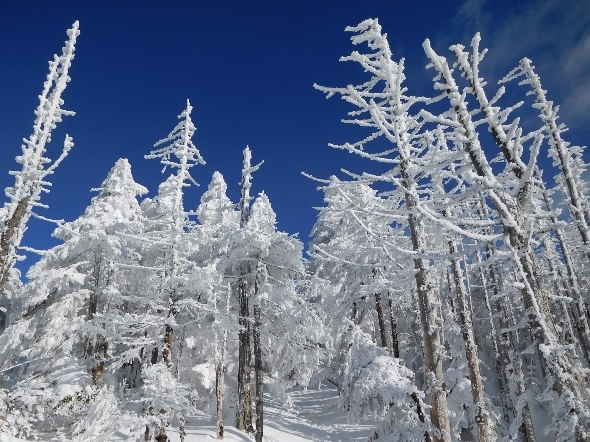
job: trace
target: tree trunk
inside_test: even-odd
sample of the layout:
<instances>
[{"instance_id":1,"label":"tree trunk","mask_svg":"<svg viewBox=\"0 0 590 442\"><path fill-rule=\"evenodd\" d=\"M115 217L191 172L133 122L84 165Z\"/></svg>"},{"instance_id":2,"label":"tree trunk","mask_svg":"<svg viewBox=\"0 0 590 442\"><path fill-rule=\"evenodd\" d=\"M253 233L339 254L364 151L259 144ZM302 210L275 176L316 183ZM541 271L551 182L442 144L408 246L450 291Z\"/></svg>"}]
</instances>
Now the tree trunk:
<instances>
[{"instance_id":1,"label":"tree trunk","mask_svg":"<svg viewBox=\"0 0 590 442\"><path fill-rule=\"evenodd\" d=\"M186 435L185 426L185 420L183 416L181 419L179 430L180 436L180 442L185 442Z\"/></svg>"},{"instance_id":2,"label":"tree trunk","mask_svg":"<svg viewBox=\"0 0 590 442\"><path fill-rule=\"evenodd\" d=\"M477 427L479 442L490 442L488 415L486 410L482 379L479 364L479 359L475 342L473 328L473 323L469 299L469 295L464 284L463 274L458 257L455 243L450 238L448 242L457 296L461 329L465 347L474 406L474 417Z\"/></svg>"},{"instance_id":3,"label":"tree trunk","mask_svg":"<svg viewBox=\"0 0 590 442\"><path fill-rule=\"evenodd\" d=\"M164 346L162 353L162 358L165 363L170 370L172 369L172 363L173 365L172 357L174 341L174 329L170 323L167 323L165 327ZM178 294L176 293L176 289L172 289L172 292L170 296L170 302L168 316L168 320L172 319L175 321L178 316L179 312L178 307Z\"/></svg>"},{"instance_id":4,"label":"tree trunk","mask_svg":"<svg viewBox=\"0 0 590 442\"><path fill-rule=\"evenodd\" d=\"M563 275L559 267L556 254L555 246L549 237L545 237L542 242L545 253L545 259L547 263L551 277L555 280L553 284L555 293L559 296L567 296L567 289L564 285ZM580 343L577 338L573 328L573 324L567 304L562 298L552 302L554 313L554 317L561 319L558 322L562 330L561 339L569 344L574 344L580 348Z\"/></svg>"},{"instance_id":5,"label":"tree trunk","mask_svg":"<svg viewBox=\"0 0 590 442\"><path fill-rule=\"evenodd\" d=\"M532 179L528 179L517 198L502 190L481 146L478 136L464 97L460 92L446 60L434 53L427 39L423 46L433 65L440 75L441 87L446 91L462 133L462 148L470 160L475 172L480 178L479 182L485 185L487 194L498 213L504 232L508 237L508 246L524 286L521 291L526 316L533 334L533 340L536 345L541 358L552 378L553 389L573 410L580 409L578 416L582 417L584 413L583 409L587 409L588 393L584 380L579 376L570 355L565 354L557 359L548 352L542 352L541 347L552 349L563 344L560 340L554 320L549 307L547 291L543 283L537 258L528 236L523 205L528 198L527 189L530 191ZM580 426L575 432L582 431Z\"/></svg>"},{"instance_id":6,"label":"tree trunk","mask_svg":"<svg viewBox=\"0 0 590 442\"><path fill-rule=\"evenodd\" d=\"M396 320L394 316L394 311L391 299L388 295L389 316L391 329L392 341L392 347L393 355L396 359L400 357L398 336Z\"/></svg>"},{"instance_id":7,"label":"tree trunk","mask_svg":"<svg viewBox=\"0 0 590 442\"><path fill-rule=\"evenodd\" d=\"M418 417L421 423L425 423L425 417L424 412L422 408L421 403L418 396L416 392L415 392L411 394L411 397L416 404L416 409ZM430 436L428 432L425 432L424 437L425 435L425 442L431 442L431 440Z\"/></svg>"},{"instance_id":8,"label":"tree trunk","mask_svg":"<svg viewBox=\"0 0 590 442\"><path fill-rule=\"evenodd\" d=\"M500 337L495 325L494 319L494 315L488 295L487 280L483 267L483 263L481 253L477 249L476 254L478 269L482 286L482 290L484 298L485 307L488 315L488 321L490 328L492 343L492 350L493 358L495 361L494 367L498 378L498 385L503 413L503 418L506 424L509 424L510 420L510 401L505 374L500 353L498 341Z\"/></svg>"},{"instance_id":9,"label":"tree trunk","mask_svg":"<svg viewBox=\"0 0 590 442\"><path fill-rule=\"evenodd\" d=\"M221 440L224 436L223 404L224 389L225 385L225 375L226 369L225 365L228 331L224 328L223 335L221 353L221 359L216 368L216 387L217 409L217 416L218 436ZM226 315L229 315L231 298L231 291L228 287L226 303Z\"/></svg>"},{"instance_id":10,"label":"tree trunk","mask_svg":"<svg viewBox=\"0 0 590 442\"><path fill-rule=\"evenodd\" d=\"M216 367L216 389L217 409L216 409L218 433L218 438L223 439L224 435L223 408L224 379L223 366L222 362L219 362Z\"/></svg>"},{"instance_id":11,"label":"tree trunk","mask_svg":"<svg viewBox=\"0 0 590 442\"><path fill-rule=\"evenodd\" d=\"M378 319L380 332L381 344L382 347L386 348L390 355L393 355L392 345L390 339L390 335L387 329L384 310L381 293L377 292L375 295L375 302Z\"/></svg>"},{"instance_id":12,"label":"tree trunk","mask_svg":"<svg viewBox=\"0 0 590 442\"><path fill-rule=\"evenodd\" d=\"M249 283L246 276L250 274L251 269L249 265L241 264L239 271L238 295L239 309L239 323L240 327L239 338L238 373L238 392L237 423L238 429L244 430L249 433L255 432L252 425L251 369L251 354L252 350L250 339L252 333L250 320L249 291ZM243 162L241 186L241 195L239 203L240 215L240 228L245 228L248 222L250 214L250 200L251 174L258 169L262 163L251 167L251 151L247 146L243 152Z\"/></svg>"},{"instance_id":13,"label":"tree trunk","mask_svg":"<svg viewBox=\"0 0 590 442\"><path fill-rule=\"evenodd\" d=\"M540 180L539 186L542 192L544 201L546 208L550 214L549 220L552 224L552 228L558 241L565 266L568 276L569 287L573 300L573 304L571 308L573 314L574 322L576 328L580 339L580 345L588 363L590 364L590 326L585 311L587 307L580 288L572 257L564 234L560 227L557 219L553 213L550 198L543 182Z\"/></svg>"},{"instance_id":14,"label":"tree trunk","mask_svg":"<svg viewBox=\"0 0 590 442\"><path fill-rule=\"evenodd\" d=\"M11 218L5 221L4 229L0 237L0 298L2 297L6 283L7 283L12 269L15 263L19 242L18 238L26 212L29 207L30 196L26 196L17 203L16 208Z\"/></svg>"},{"instance_id":15,"label":"tree trunk","mask_svg":"<svg viewBox=\"0 0 590 442\"><path fill-rule=\"evenodd\" d=\"M261 280L265 274L265 269L257 258L257 268L254 289L254 297L255 301L253 306L254 314L253 342L254 352L256 395L256 431L255 438L256 442L262 442L263 436L263 368L261 336L261 319L262 315L261 308Z\"/></svg>"},{"instance_id":16,"label":"tree trunk","mask_svg":"<svg viewBox=\"0 0 590 442\"><path fill-rule=\"evenodd\" d=\"M259 303L254 304L254 324L253 337L255 364L256 401L256 433L255 438L256 442L262 442L263 432L263 383L262 360L262 354L260 334L261 320L261 308Z\"/></svg>"},{"instance_id":17,"label":"tree trunk","mask_svg":"<svg viewBox=\"0 0 590 442\"><path fill-rule=\"evenodd\" d=\"M163 353L163 359L167 366L171 368L172 362L172 353L173 345L174 331L171 326L167 324L165 330L165 345Z\"/></svg>"},{"instance_id":18,"label":"tree trunk","mask_svg":"<svg viewBox=\"0 0 590 442\"><path fill-rule=\"evenodd\" d=\"M155 441L158 442L168 442L169 439L168 438L166 432L165 424L163 423L162 423L159 430L159 434L155 437Z\"/></svg>"},{"instance_id":19,"label":"tree trunk","mask_svg":"<svg viewBox=\"0 0 590 442\"><path fill-rule=\"evenodd\" d=\"M491 263L489 267L497 314L499 320L500 340L500 352L507 380L511 378L514 380L516 389L515 396L519 398L526 394L526 389L524 377L522 369L522 361L521 356L514 351L518 344L518 339L515 332L505 331L512 325L511 316L508 311L508 301L503 298L503 285L499 269L495 263ZM525 400L524 404L521 410L521 416L523 421L519 429L527 442L536 442L536 437L532 421L528 400ZM488 260L492 260L494 253L494 247L489 243L486 247L486 255ZM512 377L508 370L508 367L512 367ZM513 409L516 418L518 410Z\"/></svg>"},{"instance_id":20,"label":"tree trunk","mask_svg":"<svg viewBox=\"0 0 590 442\"><path fill-rule=\"evenodd\" d=\"M248 432L253 432L252 421L251 375L251 340L250 342L251 330L249 300L247 285L244 276L240 280L238 290L239 296L240 316L239 323L240 327L239 338L238 373L238 396L237 425L238 429ZM242 275L246 275L250 272L242 270Z\"/></svg>"},{"instance_id":21,"label":"tree trunk","mask_svg":"<svg viewBox=\"0 0 590 442\"><path fill-rule=\"evenodd\" d=\"M411 212L407 219L410 227L413 249L419 257L414 259L415 275L419 312L422 328L426 386L431 407L430 411L431 421L440 434L434 434L434 442L451 442L450 422L448 413L446 385L444 379L439 320L437 305L438 297L431 280L430 269L430 262L423 257L426 253L426 242L423 219L417 212L418 200L415 180L409 171L409 159L400 161L400 168L404 179L403 184L406 190L405 199L407 208Z\"/></svg>"},{"instance_id":22,"label":"tree trunk","mask_svg":"<svg viewBox=\"0 0 590 442\"><path fill-rule=\"evenodd\" d=\"M91 372L94 382L97 382L102 376L104 369L104 362L108 348L108 343L105 337L99 334L89 339L88 348L88 356L93 359L93 366ZM92 275L93 283L93 287L90 296L88 314L88 320L92 320L97 312L99 288L101 284L101 277L103 273L103 263L102 256L95 256L95 262Z\"/></svg>"}]
</instances>

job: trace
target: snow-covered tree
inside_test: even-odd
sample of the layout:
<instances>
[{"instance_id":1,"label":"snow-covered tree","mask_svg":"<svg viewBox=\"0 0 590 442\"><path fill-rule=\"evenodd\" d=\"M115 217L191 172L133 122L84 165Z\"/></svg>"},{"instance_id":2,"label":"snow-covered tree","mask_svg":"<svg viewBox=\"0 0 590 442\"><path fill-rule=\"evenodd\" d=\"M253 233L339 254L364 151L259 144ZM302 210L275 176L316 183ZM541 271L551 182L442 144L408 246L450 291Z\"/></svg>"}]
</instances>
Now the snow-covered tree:
<instances>
[{"instance_id":1,"label":"snow-covered tree","mask_svg":"<svg viewBox=\"0 0 590 442\"><path fill-rule=\"evenodd\" d=\"M28 273L30 281L24 287L20 296L19 312L12 316L10 325L0 337L0 351L3 367L9 367L20 362L20 369L11 371L10 401L16 409L23 407L30 409L32 423L38 420L31 432L52 429L74 438L77 431L90 430L78 424L91 412L89 408L96 398L110 401L109 407L119 410L115 414L121 417L119 400L105 389L117 387L116 372L127 360L120 355L122 348L115 339L111 339L114 323L106 318L123 316L119 310L125 306L127 291L131 283L125 267L139 264L139 258L134 241L129 242L129 236L141 232L143 228L142 214L136 197L147 192L144 187L134 182L128 160L121 159L112 169L83 215L74 221L59 226L53 235L65 242L44 253L41 259Z\"/></svg>"},{"instance_id":2,"label":"snow-covered tree","mask_svg":"<svg viewBox=\"0 0 590 442\"><path fill-rule=\"evenodd\" d=\"M185 261L192 250L191 244L185 241L188 219L183 207L183 190L192 183L198 185L191 175L190 170L195 164L206 164L201 155L192 141L192 137L196 129L190 117L192 107L187 99L186 109L177 117L180 121L167 137L157 142L154 147L162 146L144 157L148 159L159 158L164 167L163 172L169 167L176 169L176 174L171 176L160 186L158 195L155 200L144 202L144 209L152 224L150 231L145 235L145 239L151 242L152 246L150 265L161 270L153 272L152 286L146 290L156 292L161 297L158 310L165 314L165 330L163 336L162 361L171 369L173 364L174 332L180 308L179 302L190 292L191 281L188 275L193 267ZM158 362L158 347L152 349L152 363Z\"/></svg>"},{"instance_id":3,"label":"snow-covered tree","mask_svg":"<svg viewBox=\"0 0 590 442\"><path fill-rule=\"evenodd\" d=\"M22 154L16 157L16 162L22 165L21 170L9 172L16 178L14 186L6 188L6 194L9 199L0 212L0 299L4 294L5 288L11 276L27 223L32 215L33 207L47 207L40 202L42 192L48 192L51 183L46 180L67 155L73 146L72 138L66 135L62 153L53 163L45 156L47 144L51 141L51 133L64 116L76 114L61 108L63 104L62 94L70 80L69 71L74 55L76 40L80 33L77 20L67 32L68 38L60 56L54 54L54 59L49 62L49 71L40 97L40 102L35 112L36 117L33 127L33 132L28 139L23 139ZM0 304L1 309L6 308Z\"/></svg>"},{"instance_id":4,"label":"snow-covered tree","mask_svg":"<svg viewBox=\"0 0 590 442\"><path fill-rule=\"evenodd\" d=\"M419 114L410 114L411 107L429 100L423 98L406 95L406 89L402 84L405 77L403 59L398 63L394 61L386 38L377 20L367 20L354 27L350 27L346 30L354 33L353 44L367 43L371 52L363 54L356 51L340 60L358 62L371 76L370 80L360 85L341 88L315 87L326 93L328 97L338 94L356 108L348 114L354 117L346 122L370 128L372 132L360 141L336 146L372 160L391 165L392 170L376 178L395 185L401 190L414 253L415 276L423 338L424 365L431 419L435 429L434 441L450 441L450 431L442 361L439 311L436 307L439 303L438 296L432 276L428 253L424 216L421 211L420 169L416 165L422 133L423 121ZM377 152L367 152L365 144L381 136L393 145Z\"/></svg>"},{"instance_id":5,"label":"snow-covered tree","mask_svg":"<svg viewBox=\"0 0 590 442\"><path fill-rule=\"evenodd\" d=\"M402 228L392 228L392 215L387 213L389 200L381 198L365 181L343 181L332 176L324 189L327 206L321 209L312 232L309 253L311 257L309 268L315 277L324 279L332 285L333 290L323 289L317 302L330 311L325 320L327 329L331 330L327 366L322 374L339 387L340 404L354 420L373 414L384 417L384 422L376 431L377 438L390 437L394 440L421 440L428 429L429 420L423 412L423 393L417 388L414 373L402 364L398 342L398 320L391 311L394 304L400 311L411 296L411 283L413 272L403 270L393 257L395 248L410 248L410 243ZM411 352L404 348L405 356Z\"/></svg>"},{"instance_id":6,"label":"snow-covered tree","mask_svg":"<svg viewBox=\"0 0 590 442\"><path fill-rule=\"evenodd\" d=\"M531 224L526 221L525 212L534 184L534 171L542 137L536 130L526 135L519 125L519 119L514 119L510 125L504 125L514 107L501 111L496 107L484 105L482 100L484 82L479 76L479 64L485 52L479 52L479 35L472 40L472 54L465 52L460 44L452 47L458 64L471 86L469 92L475 94L484 113L485 120L501 151L507 166L507 175L515 177L512 182L495 176L482 146L473 116L468 107L466 97L461 91L445 58L435 53L427 39L423 45L427 55L438 74L435 80L435 89L441 90L448 97L451 107L446 121L442 118L432 119L453 128L456 145L465 152L473 167L472 180L485 194L497 212L506 238L505 243L509 248L523 285L521 294L527 320L533 332L532 337L548 373L548 390L553 390L561 399L553 402L554 407L571 406L575 414L565 422L559 408L553 408L554 417L561 420L555 424L559 435L571 434L572 430L579 437L585 433L584 429L590 422L589 393L581 373L569 354L565 354L548 301L548 291L544 283L533 245L530 240ZM523 163L522 156L525 142L531 140L529 164ZM493 101L503 94L501 89ZM504 82L515 74L509 73Z\"/></svg>"},{"instance_id":7,"label":"snow-covered tree","mask_svg":"<svg viewBox=\"0 0 590 442\"><path fill-rule=\"evenodd\" d=\"M194 227L191 231L191 235L195 235L200 246L196 259L200 266L212 265L216 268L220 283L216 292L214 307L217 318L214 323L215 327L214 331L215 337L212 341L214 346L213 350L203 354L203 358L209 363L213 362L215 366L215 393L218 436L223 438L225 423L223 416L227 414L224 409L229 410L228 403L232 405L230 401L224 401L226 385L226 377L231 361L231 351L235 350L232 339L227 340L237 328L230 313L232 305L230 284L234 276L232 270L224 268L224 258L231 248L232 244L231 237L239 228L239 212L227 196L227 186L223 177L219 172L215 172L206 192L202 195L199 207L196 212L200 225ZM212 374L202 374L203 379L210 379ZM212 361L211 356L213 352L214 356ZM205 365L200 366L205 369Z\"/></svg>"}]
</instances>

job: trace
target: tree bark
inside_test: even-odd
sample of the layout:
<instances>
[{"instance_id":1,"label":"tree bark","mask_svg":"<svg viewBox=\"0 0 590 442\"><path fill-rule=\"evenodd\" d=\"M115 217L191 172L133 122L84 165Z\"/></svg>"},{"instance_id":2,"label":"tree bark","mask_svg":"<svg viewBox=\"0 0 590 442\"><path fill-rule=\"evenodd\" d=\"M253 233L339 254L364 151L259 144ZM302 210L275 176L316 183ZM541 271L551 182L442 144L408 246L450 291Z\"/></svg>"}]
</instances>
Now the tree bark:
<instances>
[{"instance_id":1,"label":"tree bark","mask_svg":"<svg viewBox=\"0 0 590 442\"><path fill-rule=\"evenodd\" d=\"M168 442L168 438L166 432L165 424L163 422L161 426L160 425L159 433L156 437L155 435L155 441L158 442Z\"/></svg>"},{"instance_id":2,"label":"tree bark","mask_svg":"<svg viewBox=\"0 0 590 442\"><path fill-rule=\"evenodd\" d=\"M251 340L252 328L250 320L250 305L249 282L247 278L251 270L250 265L243 263L239 269L238 295L239 309L239 320L240 330L239 334L238 369L238 391L237 424L238 429L251 433L254 432L252 424L251 370ZM262 163L251 167L251 151L247 146L243 152L243 162L241 186L241 195L239 204L240 214L240 228L245 228L248 222L250 214L250 198L251 177L252 173L257 170Z\"/></svg>"},{"instance_id":3,"label":"tree bark","mask_svg":"<svg viewBox=\"0 0 590 442\"><path fill-rule=\"evenodd\" d=\"M425 423L425 416L418 396L416 392L415 392L411 394L411 397L416 404L416 409L418 417L421 423ZM431 440L430 436L428 432L425 432L424 437L425 435L425 442L431 442Z\"/></svg>"},{"instance_id":4,"label":"tree bark","mask_svg":"<svg viewBox=\"0 0 590 442\"><path fill-rule=\"evenodd\" d=\"M253 337L255 364L256 401L256 433L255 438L256 442L262 442L263 432L263 383L262 360L261 338L260 334L261 322L261 308L259 303L254 304L254 324Z\"/></svg>"},{"instance_id":5,"label":"tree bark","mask_svg":"<svg viewBox=\"0 0 590 442\"><path fill-rule=\"evenodd\" d=\"M502 404L503 418L506 424L509 424L510 418L511 407L507 382L500 352L500 346L498 342L501 338L494 321L494 315L488 294L487 279L484 271L482 258L480 250L476 250L476 255L479 274L482 285L482 290L484 298L485 307L488 315L488 321L490 328L492 343L492 353L495 360L494 366L498 380L498 386L500 394L500 399Z\"/></svg>"},{"instance_id":6,"label":"tree bark","mask_svg":"<svg viewBox=\"0 0 590 442\"><path fill-rule=\"evenodd\" d=\"M468 293L464 283L463 274L460 264L455 243L450 238L448 242L457 296L461 329L465 347L474 406L474 417L477 428L479 442L490 442L488 415L485 404L483 385L479 364L479 359L473 331L473 323Z\"/></svg>"},{"instance_id":7,"label":"tree bark","mask_svg":"<svg viewBox=\"0 0 590 442\"><path fill-rule=\"evenodd\" d=\"M422 325L424 362L425 366L425 378L427 385L428 396L431 407L430 411L431 421L438 433L434 433L434 442L451 442L450 422L448 413L446 385L444 381L443 362L441 351L441 341L438 310L438 297L431 279L430 270L430 262L422 256L426 255L425 225L422 218L417 212L419 202L414 178L410 172L410 162L406 152L402 153L403 149L399 148L403 158L400 164L404 188L406 189L405 196L406 207L410 213L408 220L413 248L419 258L414 258L415 276L420 320Z\"/></svg>"},{"instance_id":8,"label":"tree bark","mask_svg":"<svg viewBox=\"0 0 590 442\"><path fill-rule=\"evenodd\" d=\"M221 440L224 436L223 404L224 389L225 385L225 378L226 366L225 366L227 342L228 333L227 329L223 329L223 335L221 353L221 358L216 368L216 386L217 408L217 416L218 436ZM226 303L226 315L229 315L231 298L231 290L228 288Z\"/></svg>"},{"instance_id":9,"label":"tree bark","mask_svg":"<svg viewBox=\"0 0 590 442\"><path fill-rule=\"evenodd\" d=\"M392 347L393 355L396 359L400 357L399 347L399 343L397 329L397 322L394 315L394 311L391 299L388 295L389 316L391 329L392 341Z\"/></svg>"},{"instance_id":10,"label":"tree bark","mask_svg":"<svg viewBox=\"0 0 590 442\"><path fill-rule=\"evenodd\" d=\"M216 367L216 392L217 406L216 413L217 417L218 437L219 439L223 439L224 435L223 408L224 377L223 368L223 363L219 362Z\"/></svg>"},{"instance_id":11,"label":"tree bark","mask_svg":"<svg viewBox=\"0 0 590 442\"><path fill-rule=\"evenodd\" d=\"M384 310L381 293L377 292L375 295L375 302L380 332L381 344L382 347L386 348L389 354L393 355L392 345L390 339L390 335L387 329Z\"/></svg>"},{"instance_id":12,"label":"tree bark","mask_svg":"<svg viewBox=\"0 0 590 442\"><path fill-rule=\"evenodd\" d=\"M556 358L542 352L541 345L550 350L562 344L548 302L548 294L543 283L537 258L528 236L523 208L523 204L528 198L527 192L531 187L531 178L524 183L518 198L501 189L479 141L478 135L465 101L465 97L461 94L446 60L434 53L427 39L423 46L433 65L440 75L441 81L440 88L444 88L449 99L462 133L462 148L469 158L475 172L480 177L479 182L485 185L487 195L499 214L504 233L508 236L508 243L518 272L522 277L523 286L521 293L528 322L533 333L533 338L541 358L552 378L553 388L574 411L581 407L587 409L588 393L585 383L576 372L570 355L566 354L562 357ZM576 432L582 431L577 428Z\"/></svg>"},{"instance_id":13,"label":"tree bark","mask_svg":"<svg viewBox=\"0 0 590 442\"><path fill-rule=\"evenodd\" d=\"M19 201L13 214L5 223L4 230L0 237L0 299L3 295L5 286L10 276L10 272L14 265L18 246L17 242L18 230L22 228L22 223L29 205L30 196L26 196Z\"/></svg>"},{"instance_id":14,"label":"tree bark","mask_svg":"<svg viewBox=\"0 0 590 442\"><path fill-rule=\"evenodd\" d=\"M439 299L431 280L430 269L430 262L421 256L426 255L426 236L424 230L424 221L418 213L418 198L416 182L410 171L410 161L407 153L400 147L400 154L403 158L400 162L400 169L403 179L406 206L409 212L408 219L413 249L419 257L414 259L414 263L418 306L424 342L424 363L425 377L430 407L430 419L436 431L433 438L435 442L451 442L451 427L447 402L447 394L442 362L443 360L438 311L437 307Z\"/></svg>"},{"instance_id":15,"label":"tree bark","mask_svg":"<svg viewBox=\"0 0 590 442\"><path fill-rule=\"evenodd\" d=\"M507 300L503 299L503 285L499 269L493 261L489 267L490 275L495 302L495 306L499 320L500 340L500 353L502 357L503 366L507 379L511 377L509 372L508 367L512 367L512 378L515 382L516 389L515 396L518 398L526 394L526 389L524 377L522 369L522 360L520 354L515 354L514 350L518 345L518 338L515 332L505 331L512 325L511 316L508 311L509 308ZM521 410L521 414L523 421L519 429L527 442L536 442L536 437L532 421L528 400L526 400ZM486 249L486 256L488 260L491 260L494 254L494 248L492 244L487 244ZM514 417L516 417L517 410L513 408ZM483 209L485 212L485 205Z\"/></svg>"},{"instance_id":16,"label":"tree bark","mask_svg":"<svg viewBox=\"0 0 590 442\"><path fill-rule=\"evenodd\" d=\"M91 372L94 382L100 380L104 370L104 362L108 348L108 343L103 335L97 333L97 335L89 339L88 348L88 356L93 359L93 366ZM93 281L93 287L91 292L89 301L88 320L92 320L97 312L99 288L101 284L101 277L103 273L103 261L100 255L96 257L92 275Z\"/></svg>"},{"instance_id":17,"label":"tree bark","mask_svg":"<svg viewBox=\"0 0 590 442\"><path fill-rule=\"evenodd\" d=\"M239 323L240 327L239 338L238 373L238 396L237 425L238 429L245 431L249 433L253 432L252 421L251 375L251 342L250 338L251 334L250 312L248 291L245 276L240 279L238 290L239 296L240 316ZM244 271L241 273L245 275L250 272Z\"/></svg>"}]
</instances>

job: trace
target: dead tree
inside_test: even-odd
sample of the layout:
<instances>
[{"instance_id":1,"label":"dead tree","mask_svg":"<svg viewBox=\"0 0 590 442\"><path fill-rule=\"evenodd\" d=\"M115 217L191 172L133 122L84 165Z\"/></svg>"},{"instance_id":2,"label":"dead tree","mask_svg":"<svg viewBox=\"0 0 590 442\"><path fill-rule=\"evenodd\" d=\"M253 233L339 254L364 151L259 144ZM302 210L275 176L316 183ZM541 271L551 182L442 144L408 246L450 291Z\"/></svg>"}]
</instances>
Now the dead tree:
<instances>
[{"instance_id":1,"label":"dead tree","mask_svg":"<svg viewBox=\"0 0 590 442\"><path fill-rule=\"evenodd\" d=\"M252 327L250 309L250 297L251 284L250 280L251 266L249 262L240 263L237 288L239 308L239 323L240 327L239 338L238 371L238 393L237 416L237 428L250 433L254 432L252 424L251 365L252 348L251 343ZM243 164L241 186L241 196L239 204L240 214L240 228L245 228L250 215L250 200L251 176L260 166L262 162L255 166L251 166L251 151L247 146L243 153Z\"/></svg>"},{"instance_id":2,"label":"dead tree","mask_svg":"<svg viewBox=\"0 0 590 442\"><path fill-rule=\"evenodd\" d=\"M22 166L21 170L9 172L15 176L15 185L6 189L6 193L9 199L5 206L6 214L0 225L0 297L1 299L15 263L26 226L33 213L33 206L47 207L40 203L41 192L48 192L46 177L52 174L56 168L67 155L73 144L71 137L66 135L62 154L50 166L51 160L45 157L47 143L51 142L51 133L63 116L74 115L74 112L61 109L63 102L61 96L71 78L68 74L74 55L76 41L79 34L79 24L77 20L67 32L69 38L63 48L61 56L54 55L54 59L49 62L49 73L40 97L40 102L35 112L36 116L33 132L21 147L23 153L15 158Z\"/></svg>"}]
</instances>

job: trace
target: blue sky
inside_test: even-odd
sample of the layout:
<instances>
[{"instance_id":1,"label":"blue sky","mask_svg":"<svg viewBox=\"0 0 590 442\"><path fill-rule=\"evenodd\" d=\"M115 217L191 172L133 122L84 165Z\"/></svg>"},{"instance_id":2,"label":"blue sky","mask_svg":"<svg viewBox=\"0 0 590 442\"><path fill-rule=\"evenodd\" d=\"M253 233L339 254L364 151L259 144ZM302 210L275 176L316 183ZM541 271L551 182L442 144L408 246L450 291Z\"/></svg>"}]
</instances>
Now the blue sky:
<instances>
[{"instance_id":1,"label":"blue sky","mask_svg":"<svg viewBox=\"0 0 590 442\"><path fill-rule=\"evenodd\" d=\"M61 123L48 150L49 157L58 155L65 132L74 137L75 147L53 176L53 189L43 200L51 208L40 211L44 216L73 220L82 213L93 195L89 189L98 186L119 157L129 158L136 181L148 187L152 197L165 177L157 161L143 159L156 141L168 135L189 98L194 108L192 118L198 129L193 139L208 164L193 168L193 176L202 186L186 191L185 208L194 210L214 171L219 170L228 182L230 199L238 200L242 148L249 144L255 161L266 161L253 180L253 192L266 191L277 214L278 227L306 241L317 214L313 207L322 204L322 193L315 190L318 184L302 176L301 170L324 179L344 168L358 172L375 170L374 165L327 146L329 142L339 143L360 138L360 132L339 122L349 108L337 98L327 100L311 86L315 83L338 87L364 78L357 67L337 60L353 50L344 27L376 16L387 33L395 58L406 57L407 85L418 94L431 94L432 71L425 71L426 60L421 45L426 37L441 54L453 42L468 45L475 30L482 33L482 45L489 48L483 70L491 85L525 56L532 59L551 98L562 105L561 120L571 128L566 138L576 144L587 145L590 132L590 2L567 0L527 1L337 1L258 2L248 1L112 1L88 2L19 0L0 2L0 188L12 184L7 171L13 168L22 138L30 135L37 101L52 53L61 52L67 27L79 19L81 33L71 71L72 80L64 95L66 109L78 112ZM23 244L42 249L57 243L50 236L52 225L33 220Z\"/></svg>"}]
</instances>

